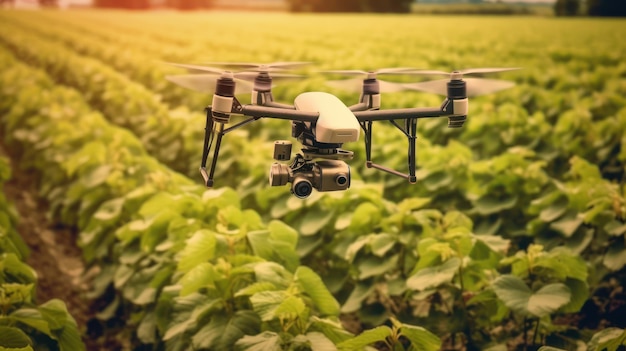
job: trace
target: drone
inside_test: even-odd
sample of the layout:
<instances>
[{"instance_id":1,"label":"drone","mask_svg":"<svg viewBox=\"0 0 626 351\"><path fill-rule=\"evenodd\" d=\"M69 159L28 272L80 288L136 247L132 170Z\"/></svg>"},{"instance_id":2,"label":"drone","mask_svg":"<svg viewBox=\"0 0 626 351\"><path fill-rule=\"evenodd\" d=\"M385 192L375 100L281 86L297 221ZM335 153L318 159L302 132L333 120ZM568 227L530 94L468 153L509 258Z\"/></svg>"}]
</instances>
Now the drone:
<instances>
[{"instance_id":1,"label":"drone","mask_svg":"<svg viewBox=\"0 0 626 351\"><path fill-rule=\"evenodd\" d=\"M362 130L365 136L366 168L372 168L404 178L411 184L416 183L416 155L417 121L422 118L447 117L449 129L462 127L468 115L468 98L496 92L513 86L513 82L483 78L464 78L465 75L494 73L514 70L519 68L481 68L450 71L420 70L409 68L385 68L371 71L349 70L324 71L330 74L362 77L354 79L328 82L335 85L360 92L359 102L349 107L334 95L322 91L304 92L295 98L293 105L275 102L271 91L275 81L301 77L286 71L311 63L307 62L241 63L213 62L201 65L173 63L169 64L188 70L188 74L170 75L166 79L185 88L213 94L212 104L206 107L206 125L200 172L207 187L213 187L220 147L223 137L232 131L263 118L291 120L291 136L301 144L301 149L292 160L292 142L288 140L275 140L273 157L275 161L269 168L269 186L283 186L291 184L291 193L302 200L309 197L314 189L320 192L348 190L351 183L350 166L345 162L353 159L354 153L341 147L345 143L358 141ZM408 139L408 170L403 172L372 162L372 130L374 122L387 121L395 127ZM381 109L381 92L394 92L404 90L414 90L439 94L446 96L441 105L436 107ZM441 75L449 78L415 83L398 83L378 79L378 75ZM250 104L242 104L235 95L251 92L252 97ZM230 125L232 115L245 116L244 120ZM211 164L207 170L207 163L212 150Z\"/></svg>"}]
</instances>

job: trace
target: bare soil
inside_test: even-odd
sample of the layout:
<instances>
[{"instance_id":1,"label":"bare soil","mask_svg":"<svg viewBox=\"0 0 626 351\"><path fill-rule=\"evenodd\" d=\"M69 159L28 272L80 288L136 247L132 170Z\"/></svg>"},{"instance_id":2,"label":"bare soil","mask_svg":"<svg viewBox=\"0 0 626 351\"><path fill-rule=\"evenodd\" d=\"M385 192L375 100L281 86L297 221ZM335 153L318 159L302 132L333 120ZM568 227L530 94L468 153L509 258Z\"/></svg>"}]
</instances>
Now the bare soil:
<instances>
[{"instance_id":1,"label":"bare soil","mask_svg":"<svg viewBox=\"0 0 626 351\"><path fill-rule=\"evenodd\" d=\"M70 313L75 319L83 335L84 340L88 345L89 341L85 336L87 322L93 314L85 295L88 289L88 284L82 280L85 268L81 254L81 250L76 244L76 232L71 228L65 228L54 224L47 217L47 205L37 198L36 177L22 170L6 149L0 143L0 155L10 157L12 165L12 177L4 186L4 192L9 202L15 206L20 216L17 230L25 241L31 252L26 262L37 272L38 279L36 294L37 298L36 303L40 304L55 298L64 301Z\"/></svg>"}]
</instances>

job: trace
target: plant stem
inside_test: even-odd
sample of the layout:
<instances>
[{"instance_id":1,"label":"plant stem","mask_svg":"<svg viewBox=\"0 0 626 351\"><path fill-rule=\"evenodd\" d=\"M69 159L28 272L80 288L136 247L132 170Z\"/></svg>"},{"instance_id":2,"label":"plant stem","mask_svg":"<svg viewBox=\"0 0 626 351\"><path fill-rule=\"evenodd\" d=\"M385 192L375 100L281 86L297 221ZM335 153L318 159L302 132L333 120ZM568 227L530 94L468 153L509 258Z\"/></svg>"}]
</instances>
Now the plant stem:
<instances>
[{"instance_id":1,"label":"plant stem","mask_svg":"<svg viewBox=\"0 0 626 351\"><path fill-rule=\"evenodd\" d=\"M524 317L523 326L523 332L524 346L524 350L527 351L528 349L528 335L527 324L528 320L527 317Z\"/></svg>"},{"instance_id":2,"label":"plant stem","mask_svg":"<svg viewBox=\"0 0 626 351\"><path fill-rule=\"evenodd\" d=\"M538 318L536 322L536 324L533 337L533 345L536 345L537 341L537 337L539 330L540 323L540 319Z\"/></svg>"}]
</instances>

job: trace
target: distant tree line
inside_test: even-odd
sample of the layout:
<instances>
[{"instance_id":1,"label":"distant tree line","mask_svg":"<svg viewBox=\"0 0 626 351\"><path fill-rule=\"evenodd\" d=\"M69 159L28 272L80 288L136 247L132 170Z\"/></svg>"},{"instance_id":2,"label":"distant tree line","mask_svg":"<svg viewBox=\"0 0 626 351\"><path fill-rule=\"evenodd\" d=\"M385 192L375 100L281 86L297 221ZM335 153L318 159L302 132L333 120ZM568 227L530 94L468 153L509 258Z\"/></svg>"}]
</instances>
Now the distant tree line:
<instances>
[{"instance_id":1,"label":"distant tree line","mask_svg":"<svg viewBox=\"0 0 626 351\"><path fill-rule=\"evenodd\" d=\"M411 4L415 2L414 0L349 0L334 1L324 0L287 0L291 11L294 12L372 12L395 13L408 13L411 9Z\"/></svg>"},{"instance_id":2,"label":"distant tree line","mask_svg":"<svg viewBox=\"0 0 626 351\"><path fill-rule=\"evenodd\" d=\"M557 0L554 7L556 16L568 16L583 15L609 17L622 17L626 16L626 0Z\"/></svg>"},{"instance_id":3,"label":"distant tree line","mask_svg":"<svg viewBox=\"0 0 626 351\"><path fill-rule=\"evenodd\" d=\"M213 6L213 0L165 0L161 1L147 0L95 0L93 4L97 7L108 8L113 8L132 9L136 10L147 9L155 7L166 7L184 10L191 10L209 8Z\"/></svg>"}]
</instances>

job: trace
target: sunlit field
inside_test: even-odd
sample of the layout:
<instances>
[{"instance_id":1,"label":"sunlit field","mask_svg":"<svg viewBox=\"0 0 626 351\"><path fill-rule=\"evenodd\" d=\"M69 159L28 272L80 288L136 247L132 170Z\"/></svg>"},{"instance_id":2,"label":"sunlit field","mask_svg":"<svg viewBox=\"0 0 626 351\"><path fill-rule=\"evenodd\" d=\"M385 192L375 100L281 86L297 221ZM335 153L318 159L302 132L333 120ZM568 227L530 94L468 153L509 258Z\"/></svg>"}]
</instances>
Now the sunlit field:
<instances>
[{"instance_id":1,"label":"sunlit field","mask_svg":"<svg viewBox=\"0 0 626 351\"><path fill-rule=\"evenodd\" d=\"M42 11L1 10L0 15L0 142L6 162L0 161L0 181L27 174L32 195L52 227L77 243L84 267L78 278L85 282L82 293L59 295L32 287L40 281L63 286L70 280L28 260L39 274L1 275L0 325L22 342L0 347L19 351L45 344L65 350L96 349L171 350L498 350L537 349L543 345L569 350L587 345L614 350L625 340L626 190L626 21L528 16L449 16L205 11L201 12L148 11L136 12L93 10ZM357 103L360 95L327 82L345 77L323 71L343 69L375 70L386 67L445 70L486 67L515 67L519 69L484 77L515 82L511 89L470 99L469 115L463 128L447 128L447 118L427 119L418 122L417 184L365 167L365 147L362 140L343 147L353 151L351 188L341 192L315 192L306 200L296 199L287 187L270 187L267 179L275 140L291 138L291 122L263 119L226 135L223 142L213 190L205 188L199 172L205 125L204 110L213 96L181 88L165 78L186 71L169 63L306 61L311 63L293 72L303 76L274 86L274 100L289 104L304 91L326 91L338 96L347 106ZM16 200L8 189L0 199L0 267L26 272L27 248L18 234L17 221L28 223L29 217L10 209ZM407 138L389 123L377 122L373 136L373 159L378 163L407 172ZM382 108L438 107L446 97L415 90L382 94ZM379 77L403 84L447 77L398 75ZM33 231L21 235L39 237L38 227L21 225ZM19 291L23 299L8 299L7 291ZM250 94L240 94L238 100L249 103Z\"/></svg>"}]
</instances>

